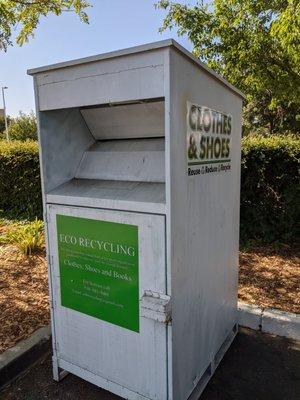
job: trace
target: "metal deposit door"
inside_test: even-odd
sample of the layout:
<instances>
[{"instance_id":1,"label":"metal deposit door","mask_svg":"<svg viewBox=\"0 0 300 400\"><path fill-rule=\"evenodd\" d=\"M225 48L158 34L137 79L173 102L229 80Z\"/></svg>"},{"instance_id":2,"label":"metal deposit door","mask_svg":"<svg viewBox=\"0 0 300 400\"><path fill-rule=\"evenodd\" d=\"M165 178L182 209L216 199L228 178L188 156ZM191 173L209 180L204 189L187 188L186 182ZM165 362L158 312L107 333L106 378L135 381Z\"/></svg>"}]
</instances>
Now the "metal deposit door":
<instances>
[{"instance_id":1,"label":"metal deposit door","mask_svg":"<svg viewBox=\"0 0 300 400\"><path fill-rule=\"evenodd\" d=\"M166 329L168 298L166 290L165 243L165 216L157 215L54 205L48 205L47 210L49 244L55 338L59 366L84 378L92 381L100 386L118 385L151 399L167 399L167 350Z\"/></svg>"}]
</instances>

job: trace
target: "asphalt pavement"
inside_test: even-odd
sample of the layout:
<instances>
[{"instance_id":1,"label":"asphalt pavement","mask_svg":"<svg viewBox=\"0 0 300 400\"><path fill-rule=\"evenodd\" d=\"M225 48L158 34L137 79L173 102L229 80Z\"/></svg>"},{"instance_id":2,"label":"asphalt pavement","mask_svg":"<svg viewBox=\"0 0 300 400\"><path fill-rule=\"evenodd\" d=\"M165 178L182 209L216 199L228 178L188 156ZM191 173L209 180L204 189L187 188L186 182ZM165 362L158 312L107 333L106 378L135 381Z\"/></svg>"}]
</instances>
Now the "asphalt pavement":
<instances>
[{"instance_id":1,"label":"asphalt pavement","mask_svg":"<svg viewBox=\"0 0 300 400\"><path fill-rule=\"evenodd\" d=\"M300 400L300 344L286 340L282 338L264 334L249 330L242 329L220 364L202 395L200 400ZM65 379L58 383L52 380L51 356L47 354L32 367L0 392L0 400L110 400L119 400L121 399L71 374L67 375Z\"/></svg>"}]
</instances>

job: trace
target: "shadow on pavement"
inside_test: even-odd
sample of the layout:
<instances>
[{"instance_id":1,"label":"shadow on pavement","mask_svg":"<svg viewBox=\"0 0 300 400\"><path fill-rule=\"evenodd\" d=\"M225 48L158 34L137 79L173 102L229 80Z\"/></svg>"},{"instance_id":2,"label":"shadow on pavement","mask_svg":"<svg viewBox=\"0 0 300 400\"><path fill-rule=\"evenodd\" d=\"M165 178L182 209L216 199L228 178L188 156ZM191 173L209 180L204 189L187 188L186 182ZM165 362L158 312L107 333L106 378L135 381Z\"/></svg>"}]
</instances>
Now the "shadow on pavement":
<instances>
[{"instance_id":1,"label":"shadow on pavement","mask_svg":"<svg viewBox=\"0 0 300 400\"><path fill-rule=\"evenodd\" d=\"M239 334L230 348L201 397L202 400L300 400L300 344L276 337L245 329L241 329ZM72 375L68 375L63 381L57 383L52 380L51 356L47 355L43 360L38 363L7 387L0 392L1 400L84 400L116 400L120 398L113 395Z\"/></svg>"}]
</instances>

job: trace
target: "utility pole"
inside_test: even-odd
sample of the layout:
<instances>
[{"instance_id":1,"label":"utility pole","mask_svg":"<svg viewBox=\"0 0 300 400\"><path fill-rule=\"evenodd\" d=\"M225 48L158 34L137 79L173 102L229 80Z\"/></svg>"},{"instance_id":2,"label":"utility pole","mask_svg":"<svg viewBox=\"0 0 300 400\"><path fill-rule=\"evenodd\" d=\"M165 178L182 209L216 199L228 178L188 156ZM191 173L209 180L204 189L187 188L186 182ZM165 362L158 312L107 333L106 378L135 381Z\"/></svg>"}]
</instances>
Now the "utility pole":
<instances>
[{"instance_id":1,"label":"utility pole","mask_svg":"<svg viewBox=\"0 0 300 400\"><path fill-rule=\"evenodd\" d=\"M5 97L4 92L5 89L7 89L9 88L5 86L3 87L2 88L2 94L3 102L4 116L5 124L6 140L8 141L10 140L8 130L7 118L6 111Z\"/></svg>"}]
</instances>

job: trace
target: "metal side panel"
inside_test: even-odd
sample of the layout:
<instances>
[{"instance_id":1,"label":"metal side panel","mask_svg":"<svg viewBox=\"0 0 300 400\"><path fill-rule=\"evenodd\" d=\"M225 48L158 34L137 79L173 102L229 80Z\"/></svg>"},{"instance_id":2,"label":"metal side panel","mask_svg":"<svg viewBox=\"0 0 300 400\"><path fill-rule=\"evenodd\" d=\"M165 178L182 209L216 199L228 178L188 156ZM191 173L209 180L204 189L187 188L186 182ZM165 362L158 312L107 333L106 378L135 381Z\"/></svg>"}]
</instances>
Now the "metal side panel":
<instances>
[{"instance_id":1,"label":"metal side panel","mask_svg":"<svg viewBox=\"0 0 300 400\"><path fill-rule=\"evenodd\" d=\"M47 205L48 229L49 233L52 285L53 289L52 298L55 332L55 341L59 366L64 369L74 365L70 371L102 387L104 381L113 383L111 387L104 387L119 394L127 393L126 398L139 399L143 398L164 400L168 398L167 379L167 322L169 314L168 299L166 295L165 228L165 216L155 215L54 205ZM84 296L93 296L100 302L94 301L91 313L100 311L103 298L101 291L110 290L108 298L111 303L111 315L115 314L114 307L119 306L111 295L113 289L105 289L101 277L96 279L94 272L98 268L88 253L81 253L80 246L61 249L61 240L71 243L67 237L74 222L90 224L114 224L118 227L136 227L138 234L138 289L139 329L135 331L88 314L80 310L85 301ZM90 245L97 235L103 242L108 231L95 228L89 238L84 227L76 230L76 223L72 229L73 242ZM80 311L61 304L65 299L64 289L74 283L75 292L70 295L67 301L73 298ZM152 307L153 319L151 314L143 312L149 302L145 304L145 296L159 297L156 307ZM86 267L82 260L88 264L91 277L87 274L78 275L77 270ZM87 287L76 297L79 289L76 285L81 277ZM131 296L130 287L127 283L119 288L127 297ZM120 274L125 276L128 271L126 263L122 266L119 258ZM67 282L66 277L66 265L62 264L68 264L68 271L75 274ZM107 254L107 263L113 269L112 258ZM118 245L117 237L113 244ZM60 221L65 221L63 227Z\"/></svg>"},{"instance_id":2,"label":"metal side panel","mask_svg":"<svg viewBox=\"0 0 300 400\"><path fill-rule=\"evenodd\" d=\"M109 181L86 179L73 179L68 182L51 191L46 197L46 202L48 203L97 208L108 209L112 209L145 213L162 214L166 214L165 199L165 187L164 183L115 181Z\"/></svg>"},{"instance_id":3,"label":"metal side panel","mask_svg":"<svg viewBox=\"0 0 300 400\"><path fill-rule=\"evenodd\" d=\"M116 105L112 106L82 109L81 113L90 131L97 140L125 139L130 138L155 137L164 137L164 101L153 101L151 102Z\"/></svg>"},{"instance_id":4,"label":"metal side panel","mask_svg":"<svg viewBox=\"0 0 300 400\"><path fill-rule=\"evenodd\" d=\"M163 72L163 49L137 55L125 55L119 58L102 60L87 64L70 66L70 68L65 68L53 70L37 74L37 87L40 101L39 104L40 111L76 107L81 107L118 102L122 102L154 98L164 97L163 88L164 77Z\"/></svg>"},{"instance_id":5,"label":"metal side panel","mask_svg":"<svg viewBox=\"0 0 300 400\"><path fill-rule=\"evenodd\" d=\"M88 149L84 153L80 164L75 176L76 178L87 179L139 181L140 182L165 182L165 177L164 138L156 138L154 139L140 139L99 141L95 143Z\"/></svg>"},{"instance_id":6,"label":"metal side panel","mask_svg":"<svg viewBox=\"0 0 300 400\"><path fill-rule=\"evenodd\" d=\"M187 398L205 372L220 347L237 321L237 279L240 195L240 147L241 125L241 99L209 75L200 72L197 66L190 63L179 53L170 49L171 72L170 93L171 104L170 111L170 129L168 135L166 129L166 149L169 142L169 152L166 170L168 178L166 184L167 204L167 222L169 257L172 267L171 285L172 289L172 334L173 356L173 400L182 400ZM231 130L230 169L223 169L217 158L211 166L208 158L203 161L209 163L192 167L194 174L189 174L187 147L188 139L187 110L190 103L200 105L212 110L218 110L232 117ZM204 129L200 136L209 139Z\"/></svg>"}]
</instances>

